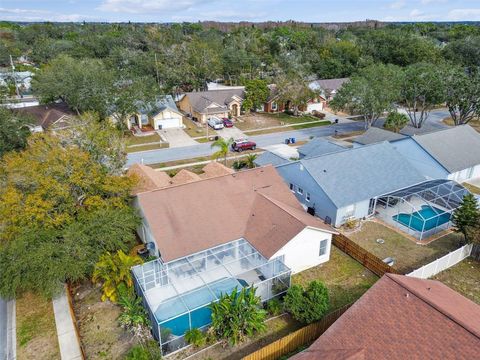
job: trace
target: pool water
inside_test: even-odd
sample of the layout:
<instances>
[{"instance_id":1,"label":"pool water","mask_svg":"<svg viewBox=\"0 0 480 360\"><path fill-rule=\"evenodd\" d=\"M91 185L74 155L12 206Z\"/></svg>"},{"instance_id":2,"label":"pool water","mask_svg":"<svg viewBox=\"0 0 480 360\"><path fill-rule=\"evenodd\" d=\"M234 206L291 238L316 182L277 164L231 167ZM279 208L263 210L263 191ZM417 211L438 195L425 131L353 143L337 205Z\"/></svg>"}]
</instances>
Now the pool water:
<instances>
[{"instance_id":1,"label":"pool water","mask_svg":"<svg viewBox=\"0 0 480 360\"><path fill-rule=\"evenodd\" d=\"M402 213L394 216L392 218L403 225L420 232L422 231L427 231L446 223L450 220L450 214L443 211L437 208L427 205L423 205L420 210L411 214L406 214Z\"/></svg>"},{"instance_id":2,"label":"pool water","mask_svg":"<svg viewBox=\"0 0 480 360\"><path fill-rule=\"evenodd\" d=\"M209 307L210 303L214 300L208 288L204 286L193 290L187 293L180 295L182 299L178 298L174 298L161 304L156 310L155 315L160 324L162 330L168 329L167 334L170 333L176 336L183 336L186 331L190 329L190 322L188 309L197 309L190 312L191 322L191 328L199 328L207 325L211 323L211 311ZM218 298L223 294L230 294L236 286L238 289L249 286L247 282L241 279L229 278L224 278L208 284L208 286ZM180 316L174 317L182 313L186 313Z\"/></svg>"}]
</instances>

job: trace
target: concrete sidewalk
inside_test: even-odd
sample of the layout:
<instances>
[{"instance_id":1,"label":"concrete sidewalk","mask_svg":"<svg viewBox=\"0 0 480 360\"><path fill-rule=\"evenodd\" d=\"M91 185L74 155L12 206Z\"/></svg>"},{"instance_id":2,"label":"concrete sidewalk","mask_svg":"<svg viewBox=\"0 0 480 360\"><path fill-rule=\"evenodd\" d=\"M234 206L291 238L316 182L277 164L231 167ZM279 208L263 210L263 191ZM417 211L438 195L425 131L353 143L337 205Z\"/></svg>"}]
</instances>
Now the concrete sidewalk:
<instances>
[{"instance_id":1,"label":"concrete sidewalk","mask_svg":"<svg viewBox=\"0 0 480 360\"><path fill-rule=\"evenodd\" d=\"M61 295L52 301L54 312L59 345L61 357L62 360L82 360L83 356L81 350L75 327L73 322L74 320L73 314L71 314L69 302L66 293L65 286Z\"/></svg>"}]
</instances>

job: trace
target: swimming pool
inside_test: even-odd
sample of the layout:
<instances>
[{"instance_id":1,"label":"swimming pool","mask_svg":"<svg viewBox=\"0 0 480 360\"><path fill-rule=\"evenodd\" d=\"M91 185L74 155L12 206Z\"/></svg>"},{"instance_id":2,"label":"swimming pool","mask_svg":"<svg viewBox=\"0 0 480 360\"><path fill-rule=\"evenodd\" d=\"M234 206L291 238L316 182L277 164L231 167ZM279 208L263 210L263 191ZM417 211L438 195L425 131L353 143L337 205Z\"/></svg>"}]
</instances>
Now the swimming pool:
<instances>
[{"instance_id":1,"label":"swimming pool","mask_svg":"<svg viewBox=\"0 0 480 360\"><path fill-rule=\"evenodd\" d=\"M241 279L231 278L224 278L208 284L208 287L204 286L181 295L182 301L176 298L165 302L160 305L155 312L155 316L160 324L161 331L165 335L172 334L176 336L183 336L185 332L191 328L201 328L211 323L211 311L209 307L212 301L216 300L212 295L212 291L217 298L224 294L230 294L236 286L238 289L249 286L247 282ZM189 309L196 309L189 312Z\"/></svg>"},{"instance_id":2,"label":"swimming pool","mask_svg":"<svg viewBox=\"0 0 480 360\"><path fill-rule=\"evenodd\" d=\"M450 221L450 214L445 212L440 209L427 205L423 205L420 210L411 214L406 214L402 213L394 216L392 218L403 225L420 232L430 230L436 227L444 224Z\"/></svg>"}]
</instances>

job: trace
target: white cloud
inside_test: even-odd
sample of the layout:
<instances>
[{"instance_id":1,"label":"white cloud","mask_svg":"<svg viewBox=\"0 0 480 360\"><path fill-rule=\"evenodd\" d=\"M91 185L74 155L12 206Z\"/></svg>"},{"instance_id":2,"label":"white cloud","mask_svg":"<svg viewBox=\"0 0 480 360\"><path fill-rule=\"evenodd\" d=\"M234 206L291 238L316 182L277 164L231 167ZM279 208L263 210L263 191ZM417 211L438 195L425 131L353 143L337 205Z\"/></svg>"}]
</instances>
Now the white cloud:
<instances>
[{"instance_id":1,"label":"white cloud","mask_svg":"<svg viewBox=\"0 0 480 360\"><path fill-rule=\"evenodd\" d=\"M449 0L421 0L421 4L424 5L428 5L434 3L445 3Z\"/></svg>"},{"instance_id":2,"label":"white cloud","mask_svg":"<svg viewBox=\"0 0 480 360\"><path fill-rule=\"evenodd\" d=\"M390 9L397 10L404 8L406 6L406 2L404 0L401 0L393 2L389 5Z\"/></svg>"},{"instance_id":3,"label":"white cloud","mask_svg":"<svg viewBox=\"0 0 480 360\"><path fill-rule=\"evenodd\" d=\"M448 12L448 16L447 14L449 20L458 21L464 20L475 21L480 21L480 8L474 8L472 9L454 9Z\"/></svg>"},{"instance_id":4,"label":"white cloud","mask_svg":"<svg viewBox=\"0 0 480 360\"><path fill-rule=\"evenodd\" d=\"M76 22L86 20L94 20L99 19L95 17L90 15L76 14L66 14L58 13L46 10L31 9L9 8L0 8L0 12L3 20L16 21L41 21L64 22Z\"/></svg>"},{"instance_id":5,"label":"white cloud","mask_svg":"<svg viewBox=\"0 0 480 360\"><path fill-rule=\"evenodd\" d=\"M212 0L104 0L102 4L97 8L102 11L121 13L140 14L149 14L185 10L191 9L193 7L214 1Z\"/></svg>"}]
</instances>

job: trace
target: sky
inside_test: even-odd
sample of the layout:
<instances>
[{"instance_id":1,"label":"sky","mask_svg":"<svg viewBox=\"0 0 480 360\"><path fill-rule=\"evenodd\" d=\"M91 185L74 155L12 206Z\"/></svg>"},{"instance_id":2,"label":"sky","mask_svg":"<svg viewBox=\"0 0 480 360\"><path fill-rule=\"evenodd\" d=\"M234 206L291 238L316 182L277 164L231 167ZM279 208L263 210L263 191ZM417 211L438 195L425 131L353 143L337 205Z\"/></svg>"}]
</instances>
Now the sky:
<instances>
[{"instance_id":1,"label":"sky","mask_svg":"<svg viewBox=\"0 0 480 360\"><path fill-rule=\"evenodd\" d=\"M292 20L308 22L344 22L371 19L386 21L480 21L480 0L326 0L167 0L0 0L0 20L21 21L66 21L153 22L195 22L201 20L232 21L281 21Z\"/></svg>"}]
</instances>

